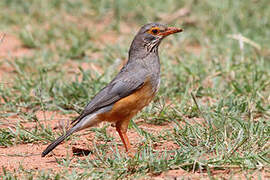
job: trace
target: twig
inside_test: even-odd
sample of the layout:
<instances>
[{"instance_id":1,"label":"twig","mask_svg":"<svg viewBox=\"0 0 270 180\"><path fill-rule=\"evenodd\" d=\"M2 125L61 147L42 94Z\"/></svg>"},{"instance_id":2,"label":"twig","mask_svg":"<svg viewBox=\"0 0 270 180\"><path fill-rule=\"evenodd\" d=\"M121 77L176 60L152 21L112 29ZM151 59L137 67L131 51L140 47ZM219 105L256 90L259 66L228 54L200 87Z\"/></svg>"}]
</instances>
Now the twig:
<instances>
[{"instance_id":1,"label":"twig","mask_svg":"<svg viewBox=\"0 0 270 180\"><path fill-rule=\"evenodd\" d=\"M255 49L260 50L261 50L261 45L253 41L246 37L245 37L241 34L231 34L233 35L228 35L229 38L234 39L239 41L240 47L242 50L243 48L244 43L246 43L254 47Z\"/></svg>"}]
</instances>

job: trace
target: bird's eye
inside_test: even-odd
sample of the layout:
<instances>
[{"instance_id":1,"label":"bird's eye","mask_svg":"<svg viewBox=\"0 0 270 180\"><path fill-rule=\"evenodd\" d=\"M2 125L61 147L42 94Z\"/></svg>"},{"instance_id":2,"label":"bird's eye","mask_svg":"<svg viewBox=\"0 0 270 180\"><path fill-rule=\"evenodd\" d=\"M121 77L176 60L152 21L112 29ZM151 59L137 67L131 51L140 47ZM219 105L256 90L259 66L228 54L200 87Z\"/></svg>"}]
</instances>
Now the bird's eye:
<instances>
[{"instance_id":1,"label":"bird's eye","mask_svg":"<svg viewBox=\"0 0 270 180\"><path fill-rule=\"evenodd\" d=\"M156 29L152 29L152 33L155 34L159 33L158 32L158 30Z\"/></svg>"},{"instance_id":2,"label":"bird's eye","mask_svg":"<svg viewBox=\"0 0 270 180\"><path fill-rule=\"evenodd\" d=\"M159 28L155 27L151 29L148 31L148 32L153 35L157 35L160 31Z\"/></svg>"}]
</instances>

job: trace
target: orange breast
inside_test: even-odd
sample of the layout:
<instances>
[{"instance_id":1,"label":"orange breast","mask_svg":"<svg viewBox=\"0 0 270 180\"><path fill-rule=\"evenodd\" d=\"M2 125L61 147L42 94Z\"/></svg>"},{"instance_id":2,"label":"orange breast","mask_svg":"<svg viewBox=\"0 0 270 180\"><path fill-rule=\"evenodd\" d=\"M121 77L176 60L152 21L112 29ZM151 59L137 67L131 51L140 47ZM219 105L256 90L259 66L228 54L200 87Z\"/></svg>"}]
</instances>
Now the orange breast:
<instances>
[{"instance_id":1,"label":"orange breast","mask_svg":"<svg viewBox=\"0 0 270 180\"><path fill-rule=\"evenodd\" d=\"M155 94L155 93L149 80L144 83L144 84L141 88L137 90L130 95L116 102L113 106L111 110L111 111L98 115L98 117L105 121L114 122L126 120L130 120L134 115L144 107L150 103L153 98Z\"/></svg>"}]
</instances>

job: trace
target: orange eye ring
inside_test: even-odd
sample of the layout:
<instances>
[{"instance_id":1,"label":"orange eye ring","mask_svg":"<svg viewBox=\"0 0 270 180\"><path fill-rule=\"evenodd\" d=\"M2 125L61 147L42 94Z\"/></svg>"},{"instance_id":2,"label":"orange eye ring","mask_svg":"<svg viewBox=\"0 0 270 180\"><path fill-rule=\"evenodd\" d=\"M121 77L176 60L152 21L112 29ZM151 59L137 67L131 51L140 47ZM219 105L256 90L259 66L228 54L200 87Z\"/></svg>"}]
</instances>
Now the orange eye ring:
<instances>
[{"instance_id":1,"label":"orange eye ring","mask_svg":"<svg viewBox=\"0 0 270 180\"><path fill-rule=\"evenodd\" d=\"M151 28L148 32L153 35L156 35L160 33L160 29L158 27L155 27Z\"/></svg>"}]
</instances>

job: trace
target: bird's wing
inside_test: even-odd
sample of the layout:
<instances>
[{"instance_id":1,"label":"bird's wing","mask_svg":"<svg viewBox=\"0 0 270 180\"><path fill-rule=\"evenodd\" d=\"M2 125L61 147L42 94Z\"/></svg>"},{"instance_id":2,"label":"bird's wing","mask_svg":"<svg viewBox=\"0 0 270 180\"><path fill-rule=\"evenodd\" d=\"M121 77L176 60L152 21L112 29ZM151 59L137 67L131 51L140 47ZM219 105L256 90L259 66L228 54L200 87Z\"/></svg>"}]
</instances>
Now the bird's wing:
<instances>
[{"instance_id":1,"label":"bird's wing","mask_svg":"<svg viewBox=\"0 0 270 180\"><path fill-rule=\"evenodd\" d=\"M143 70L136 71L132 70L128 71L122 71L117 75L115 79L99 92L88 104L83 111L80 116L75 119L72 123L76 122L76 124L82 119L86 116L99 109L113 104L119 100L131 94L142 86L147 76L147 71Z\"/></svg>"}]
</instances>

